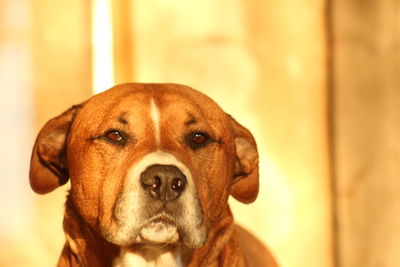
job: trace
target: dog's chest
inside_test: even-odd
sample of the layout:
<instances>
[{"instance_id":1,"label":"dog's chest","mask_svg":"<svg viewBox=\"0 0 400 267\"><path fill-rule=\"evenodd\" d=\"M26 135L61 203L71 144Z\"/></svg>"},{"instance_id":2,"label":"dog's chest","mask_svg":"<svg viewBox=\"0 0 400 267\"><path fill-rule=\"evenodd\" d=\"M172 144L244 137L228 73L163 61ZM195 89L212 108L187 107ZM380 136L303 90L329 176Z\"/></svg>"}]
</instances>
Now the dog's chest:
<instances>
[{"instance_id":1,"label":"dog's chest","mask_svg":"<svg viewBox=\"0 0 400 267\"><path fill-rule=\"evenodd\" d=\"M162 252L153 250L135 252L127 250L121 250L119 257L114 261L113 267L183 267L180 255L176 255L170 251L166 252Z\"/></svg>"}]
</instances>

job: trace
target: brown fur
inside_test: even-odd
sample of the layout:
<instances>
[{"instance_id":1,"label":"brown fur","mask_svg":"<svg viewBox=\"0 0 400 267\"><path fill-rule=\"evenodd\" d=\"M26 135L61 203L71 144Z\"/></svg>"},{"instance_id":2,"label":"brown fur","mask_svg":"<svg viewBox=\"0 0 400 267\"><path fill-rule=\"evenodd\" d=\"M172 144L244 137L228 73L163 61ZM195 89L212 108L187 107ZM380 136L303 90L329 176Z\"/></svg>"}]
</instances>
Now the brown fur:
<instances>
[{"instance_id":1,"label":"brown fur","mask_svg":"<svg viewBox=\"0 0 400 267\"><path fill-rule=\"evenodd\" d=\"M145 155L157 149L157 144L153 134L155 130L149 112L150 97L154 100L160 110L160 128L161 138L160 149L173 154L195 174L194 181L203 216L202 226L207 230L208 241L200 248L191 248L176 244L169 245L172 251L179 245L185 266L276 266L267 249L257 240L241 228L235 227L227 201L230 194L243 203L250 203L256 199L258 191L258 155L255 141L250 132L221 110L216 103L201 93L184 86L172 84L123 84L93 97L81 105L75 106L48 122L40 132L33 150L30 173L31 186L37 193L48 193L71 179L71 191L68 197L64 221L64 229L67 239L58 266L110 266L119 253L120 247L107 241L104 237L104 228L108 231L117 231L117 226L112 213L128 169ZM189 129L196 130L206 130L216 141L194 152L187 146L183 137ZM121 128L130 135L125 147L113 146L99 139L110 128Z\"/></svg>"}]
</instances>

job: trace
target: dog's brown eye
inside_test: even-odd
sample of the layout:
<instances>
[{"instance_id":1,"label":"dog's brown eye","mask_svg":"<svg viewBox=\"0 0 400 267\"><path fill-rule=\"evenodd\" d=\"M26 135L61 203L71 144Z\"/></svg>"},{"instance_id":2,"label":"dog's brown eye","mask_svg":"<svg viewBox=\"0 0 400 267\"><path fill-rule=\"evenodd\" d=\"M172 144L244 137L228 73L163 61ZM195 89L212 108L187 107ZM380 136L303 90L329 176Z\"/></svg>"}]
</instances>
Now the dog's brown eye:
<instances>
[{"instance_id":1,"label":"dog's brown eye","mask_svg":"<svg viewBox=\"0 0 400 267\"><path fill-rule=\"evenodd\" d=\"M188 145L194 150L201 148L214 141L207 133L203 132L193 132L189 134L188 134L186 138L187 138Z\"/></svg>"},{"instance_id":2,"label":"dog's brown eye","mask_svg":"<svg viewBox=\"0 0 400 267\"><path fill-rule=\"evenodd\" d=\"M116 130L111 130L113 131L108 132L106 135L107 138L113 141L123 141L123 138L120 132Z\"/></svg>"},{"instance_id":3,"label":"dog's brown eye","mask_svg":"<svg viewBox=\"0 0 400 267\"><path fill-rule=\"evenodd\" d=\"M208 139L208 138L205 134L201 133L195 133L192 138L192 142L197 145L200 145L205 143Z\"/></svg>"}]
</instances>

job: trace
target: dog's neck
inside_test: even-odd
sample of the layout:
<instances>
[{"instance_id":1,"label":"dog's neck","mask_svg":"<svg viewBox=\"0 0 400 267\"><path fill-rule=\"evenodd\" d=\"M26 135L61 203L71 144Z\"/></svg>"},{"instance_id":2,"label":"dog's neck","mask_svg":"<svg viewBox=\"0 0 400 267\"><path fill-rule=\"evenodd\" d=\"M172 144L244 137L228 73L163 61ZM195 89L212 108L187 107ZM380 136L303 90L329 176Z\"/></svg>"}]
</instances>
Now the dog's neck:
<instances>
[{"instance_id":1,"label":"dog's neck","mask_svg":"<svg viewBox=\"0 0 400 267\"><path fill-rule=\"evenodd\" d=\"M233 226L233 218L229 208L226 211L219 222L214 226L209 234L207 243L203 246L195 250L182 246L161 246L135 245L124 248L117 246L106 241L84 221L78 213L74 205L71 197L69 195L66 205L66 210L64 220L64 229L67 240L58 266L107 266L126 267L130 266L149 267L162 267L167 266L172 267L191 266L189 267L206 266L213 266L214 263L223 262L220 266L229 266L229 255L240 252L226 250L225 247L228 243L237 242L232 238ZM188 261L196 265L191 264L187 265Z\"/></svg>"},{"instance_id":2,"label":"dog's neck","mask_svg":"<svg viewBox=\"0 0 400 267\"><path fill-rule=\"evenodd\" d=\"M72 196L70 194L67 199L63 225L66 238L66 242L58 265L59 267L64 266L112 266L113 259L117 257L119 252L119 247L106 241L95 231L87 224L79 214L73 202Z\"/></svg>"}]
</instances>

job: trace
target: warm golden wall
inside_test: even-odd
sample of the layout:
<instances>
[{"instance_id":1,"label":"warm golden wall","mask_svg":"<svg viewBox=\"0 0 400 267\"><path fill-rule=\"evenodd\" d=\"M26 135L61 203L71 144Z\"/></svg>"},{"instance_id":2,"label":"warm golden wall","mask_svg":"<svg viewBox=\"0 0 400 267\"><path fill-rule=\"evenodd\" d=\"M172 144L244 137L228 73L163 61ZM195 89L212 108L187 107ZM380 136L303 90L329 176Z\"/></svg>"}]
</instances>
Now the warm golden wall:
<instances>
[{"instance_id":1,"label":"warm golden wall","mask_svg":"<svg viewBox=\"0 0 400 267\"><path fill-rule=\"evenodd\" d=\"M400 266L400 59L400 0L363 1L362 6L355 0L336 0L332 5L333 54L332 77L334 126L333 131L335 183L336 187L336 211L338 251L338 264L342 267L373 267L377 266L388 267Z\"/></svg>"},{"instance_id":2,"label":"warm golden wall","mask_svg":"<svg viewBox=\"0 0 400 267\"><path fill-rule=\"evenodd\" d=\"M260 196L254 204L246 205L231 201L236 220L254 233L270 247L282 267L400 267L400 219L398 211L400 207L399 181L400 173L400 109L399 0L365 1L327 0L195 0L191 1L169 0L119 0L113 1L114 59L115 82L137 81L144 82L175 82L188 84L210 95L229 113L253 132L258 143L260 153L261 179ZM0 137L0 266L55 266L64 241L62 229L63 204L68 185L49 195L36 196L28 186L29 158L35 135L43 123L69 106L78 103L91 95L92 83L92 52L95 45L91 40L91 5L98 1L60 0L0 0L0 116L2 128Z\"/></svg>"},{"instance_id":3,"label":"warm golden wall","mask_svg":"<svg viewBox=\"0 0 400 267\"><path fill-rule=\"evenodd\" d=\"M293 6L288 2L278 6L272 2L216 1L172 2L166 5L161 1L137 1L124 11L128 10L128 24L115 21L116 47L124 47L127 38L120 38L125 34L131 34L133 46L122 48L127 50L126 57L116 54L116 78L118 82L129 80L152 82L178 82L188 84L209 94L229 112L252 131L258 141L261 160L261 190L259 199L254 205L246 206L232 201L237 220L259 236L274 252L282 266L332 266L329 191L326 132L325 127L325 73L324 67L325 54L322 10L324 5L320 0L309 4L299 2ZM29 85L32 95L31 101L35 108L35 129L30 136L25 154L29 154L35 133L45 121L70 105L78 103L89 95L90 79L90 56L89 7L79 1L58 1L43 0L33 2L25 1L28 14L25 30L31 39L23 41L32 60L28 73L33 77ZM24 204L33 202L31 215L23 218L25 223L15 230L32 233L26 238L12 234L7 239L12 245L2 249L0 256L1 263L7 265L15 259L14 266L51 266L56 262L63 240L61 225L63 200L67 186L45 196L37 196L28 190L27 172L24 172L26 183L21 183L24 189L16 193L28 195L28 201L13 207L23 211ZM19 242L22 238L31 249L28 254L22 249ZM3 4L19 6L10 0L2 0ZM128 73L121 65L131 67ZM305 13L297 13L298 8L304 9ZM28 165L28 156L21 164ZM290 22L282 17L296 18ZM311 258L314 265L309 264Z\"/></svg>"},{"instance_id":4,"label":"warm golden wall","mask_svg":"<svg viewBox=\"0 0 400 267\"><path fill-rule=\"evenodd\" d=\"M62 226L63 208L67 187L62 188L51 194L43 196L35 195L29 187L28 172L31 151L36 133L45 122L73 104L77 104L91 95L90 36L90 6L86 1L72 0L34 0L0 0L0 117L1 121L0 142L0 208L0 266L55 266L64 241Z\"/></svg>"}]
</instances>

